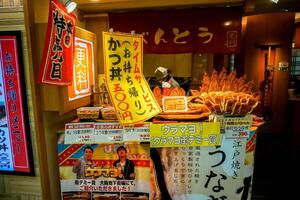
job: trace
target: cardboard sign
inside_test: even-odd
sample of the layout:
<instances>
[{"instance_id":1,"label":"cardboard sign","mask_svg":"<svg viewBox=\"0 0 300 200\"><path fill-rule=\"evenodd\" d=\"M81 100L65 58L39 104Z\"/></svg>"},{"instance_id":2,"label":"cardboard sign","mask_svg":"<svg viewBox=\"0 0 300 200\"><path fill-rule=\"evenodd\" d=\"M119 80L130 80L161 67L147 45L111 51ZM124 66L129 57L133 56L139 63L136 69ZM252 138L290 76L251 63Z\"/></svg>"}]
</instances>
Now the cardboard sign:
<instances>
[{"instance_id":1,"label":"cardboard sign","mask_svg":"<svg viewBox=\"0 0 300 200\"><path fill-rule=\"evenodd\" d=\"M119 34L115 34L104 32L103 31L104 61L105 80L112 101L118 116L119 122L123 125L131 125L143 122L161 112L161 109L154 97L143 74L143 39L141 35Z\"/></svg>"}]
</instances>

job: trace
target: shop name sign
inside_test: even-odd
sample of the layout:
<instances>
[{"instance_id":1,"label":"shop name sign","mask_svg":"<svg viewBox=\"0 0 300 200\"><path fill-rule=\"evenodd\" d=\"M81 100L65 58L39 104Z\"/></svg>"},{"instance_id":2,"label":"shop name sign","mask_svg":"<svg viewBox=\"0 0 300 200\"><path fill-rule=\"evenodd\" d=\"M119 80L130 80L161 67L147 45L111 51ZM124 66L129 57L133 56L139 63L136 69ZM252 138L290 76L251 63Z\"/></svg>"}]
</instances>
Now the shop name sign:
<instances>
[{"instance_id":1,"label":"shop name sign","mask_svg":"<svg viewBox=\"0 0 300 200\"><path fill-rule=\"evenodd\" d=\"M90 90L92 90L91 86L95 83L94 76L94 61L93 42L77 37L75 37L75 42L73 72L73 83L72 85L68 87L68 93L69 101L70 101L91 95L92 91Z\"/></svg>"},{"instance_id":2,"label":"shop name sign","mask_svg":"<svg viewBox=\"0 0 300 200\"><path fill-rule=\"evenodd\" d=\"M138 12L116 13L109 13L109 20L110 28L112 28L116 31L127 32L135 31L136 33L143 34L144 50L145 53L188 53L192 52L197 53L223 53L238 52L240 48L242 11L238 8L218 8L204 9L198 8L196 9L189 9L161 11L148 11Z\"/></svg>"}]
</instances>

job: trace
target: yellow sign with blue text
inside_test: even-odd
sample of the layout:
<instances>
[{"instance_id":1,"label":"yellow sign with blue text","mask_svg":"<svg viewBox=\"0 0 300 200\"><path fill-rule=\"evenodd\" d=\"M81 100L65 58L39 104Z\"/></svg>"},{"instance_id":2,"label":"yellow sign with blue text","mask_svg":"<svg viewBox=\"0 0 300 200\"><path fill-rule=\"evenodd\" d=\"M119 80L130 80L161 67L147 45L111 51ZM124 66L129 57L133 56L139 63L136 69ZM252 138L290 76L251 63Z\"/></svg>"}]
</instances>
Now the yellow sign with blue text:
<instances>
[{"instance_id":1,"label":"yellow sign with blue text","mask_svg":"<svg viewBox=\"0 0 300 200\"><path fill-rule=\"evenodd\" d=\"M114 33L103 32L104 60L105 81L113 104L117 114L119 121L122 125L131 125L143 122L152 117L153 117L161 112L161 108L155 99L143 74L143 39L142 35Z\"/></svg>"},{"instance_id":2,"label":"yellow sign with blue text","mask_svg":"<svg viewBox=\"0 0 300 200\"><path fill-rule=\"evenodd\" d=\"M154 148L163 147L174 147L197 146L216 146L221 145L220 124L219 122L205 122L201 123L187 123L155 124L150 124L150 147Z\"/></svg>"}]
</instances>

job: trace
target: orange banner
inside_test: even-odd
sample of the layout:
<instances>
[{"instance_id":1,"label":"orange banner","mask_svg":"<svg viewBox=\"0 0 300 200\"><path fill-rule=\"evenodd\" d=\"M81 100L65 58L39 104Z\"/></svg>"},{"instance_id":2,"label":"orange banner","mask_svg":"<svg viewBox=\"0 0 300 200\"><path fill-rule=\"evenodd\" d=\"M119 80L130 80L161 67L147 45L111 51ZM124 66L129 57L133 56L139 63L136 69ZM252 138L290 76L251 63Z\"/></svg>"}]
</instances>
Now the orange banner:
<instances>
[{"instance_id":1,"label":"orange banner","mask_svg":"<svg viewBox=\"0 0 300 200\"><path fill-rule=\"evenodd\" d=\"M94 72L93 51L93 43L89 41L75 37L74 63L73 64L73 83L72 85L68 87L68 96L70 101L73 100L83 97L91 95L91 84L92 86L95 82L94 77Z\"/></svg>"}]
</instances>

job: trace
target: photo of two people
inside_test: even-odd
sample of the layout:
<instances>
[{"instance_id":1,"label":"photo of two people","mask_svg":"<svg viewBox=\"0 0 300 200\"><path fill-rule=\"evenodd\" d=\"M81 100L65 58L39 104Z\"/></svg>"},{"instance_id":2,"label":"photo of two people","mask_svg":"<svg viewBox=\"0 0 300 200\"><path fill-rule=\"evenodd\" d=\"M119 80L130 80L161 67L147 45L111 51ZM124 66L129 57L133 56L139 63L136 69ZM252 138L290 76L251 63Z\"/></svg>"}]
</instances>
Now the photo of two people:
<instances>
[{"instance_id":1,"label":"photo of two people","mask_svg":"<svg viewBox=\"0 0 300 200\"><path fill-rule=\"evenodd\" d=\"M118 158L119 159L113 162L113 166L117 169L118 175L116 178L118 180L131 180L135 179L135 169L134 162L128 159L127 156L127 150L125 146L119 146L116 151ZM93 157L94 149L90 146L86 146L84 149L82 157L78 158L72 168L72 172L76 174L76 178L79 179L93 179L93 176L86 176L86 169L97 167L96 162L92 159Z\"/></svg>"}]
</instances>

